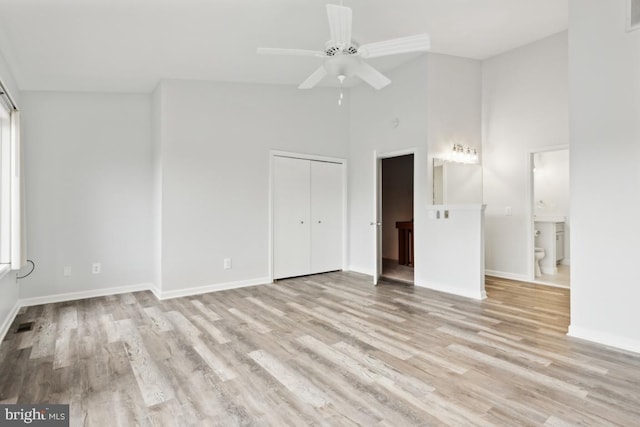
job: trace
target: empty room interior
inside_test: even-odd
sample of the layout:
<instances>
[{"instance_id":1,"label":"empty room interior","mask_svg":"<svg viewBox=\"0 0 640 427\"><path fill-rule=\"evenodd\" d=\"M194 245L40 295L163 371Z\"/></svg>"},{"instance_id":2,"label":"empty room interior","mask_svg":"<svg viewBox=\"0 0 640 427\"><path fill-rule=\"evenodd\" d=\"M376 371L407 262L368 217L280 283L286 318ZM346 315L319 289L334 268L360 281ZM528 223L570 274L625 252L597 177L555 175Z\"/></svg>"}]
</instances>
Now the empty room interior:
<instances>
[{"instance_id":1,"label":"empty room interior","mask_svg":"<svg viewBox=\"0 0 640 427\"><path fill-rule=\"evenodd\" d=\"M516 425L638 425L640 411L640 270L636 270L640 233L640 0L624 0L292 1L0 0L0 423L48 413L74 426L389 425Z\"/></svg>"}]
</instances>

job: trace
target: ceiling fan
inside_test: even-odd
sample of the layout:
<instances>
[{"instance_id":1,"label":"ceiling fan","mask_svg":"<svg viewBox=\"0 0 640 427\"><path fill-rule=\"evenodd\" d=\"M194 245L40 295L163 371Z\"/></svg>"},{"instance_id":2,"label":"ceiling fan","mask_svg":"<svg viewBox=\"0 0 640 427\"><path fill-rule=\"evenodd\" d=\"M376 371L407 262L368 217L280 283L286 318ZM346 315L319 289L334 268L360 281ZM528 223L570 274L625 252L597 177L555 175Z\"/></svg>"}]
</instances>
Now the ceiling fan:
<instances>
[{"instance_id":1,"label":"ceiling fan","mask_svg":"<svg viewBox=\"0 0 640 427\"><path fill-rule=\"evenodd\" d=\"M314 87L328 75L337 77L341 85L347 77L356 76L378 90L383 88L392 82L389 79L363 60L397 54L427 51L430 47L430 37L426 34L422 34L360 45L352 40L352 9L341 5L326 4L331 38L325 45L324 50L286 49L278 48L258 48L258 54L305 56L323 58L323 64L304 81L299 85L299 89L310 89Z\"/></svg>"}]
</instances>

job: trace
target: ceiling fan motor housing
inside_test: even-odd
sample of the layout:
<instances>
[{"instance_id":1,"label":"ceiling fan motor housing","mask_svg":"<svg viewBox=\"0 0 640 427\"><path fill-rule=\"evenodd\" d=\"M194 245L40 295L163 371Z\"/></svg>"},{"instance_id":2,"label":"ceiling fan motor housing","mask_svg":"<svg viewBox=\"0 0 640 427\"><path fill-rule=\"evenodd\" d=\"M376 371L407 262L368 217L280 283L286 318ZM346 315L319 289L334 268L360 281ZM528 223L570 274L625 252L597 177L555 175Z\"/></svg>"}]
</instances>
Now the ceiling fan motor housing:
<instances>
[{"instance_id":1,"label":"ceiling fan motor housing","mask_svg":"<svg viewBox=\"0 0 640 427\"><path fill-rule=\"evenodd\" d=\"M331 40L326 43L324 52L326 56L330 57L342 54L343 55L356 55L358 52L358 45L352 42L349 46L342 48L335 43L335 42Z\"/></svg>"}]
</instances>

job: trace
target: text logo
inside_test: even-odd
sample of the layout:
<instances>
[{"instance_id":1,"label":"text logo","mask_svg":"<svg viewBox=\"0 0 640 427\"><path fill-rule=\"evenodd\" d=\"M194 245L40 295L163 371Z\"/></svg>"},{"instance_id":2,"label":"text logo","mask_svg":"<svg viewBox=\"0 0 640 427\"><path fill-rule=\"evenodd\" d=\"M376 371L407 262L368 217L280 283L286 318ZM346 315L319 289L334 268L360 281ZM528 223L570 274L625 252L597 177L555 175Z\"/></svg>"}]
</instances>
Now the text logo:
<instances>
[{"instance_id":1,"label":"text logo","mask_svg":"<svg viewBox=\"0 0 640 427\"><path fill-rule=\"evenodd\" d=\"M0 425L9 427L18 426L60 427L69 427L69 404L36 405L14 404L0 404Z\"/></svg>"}]
</instances>

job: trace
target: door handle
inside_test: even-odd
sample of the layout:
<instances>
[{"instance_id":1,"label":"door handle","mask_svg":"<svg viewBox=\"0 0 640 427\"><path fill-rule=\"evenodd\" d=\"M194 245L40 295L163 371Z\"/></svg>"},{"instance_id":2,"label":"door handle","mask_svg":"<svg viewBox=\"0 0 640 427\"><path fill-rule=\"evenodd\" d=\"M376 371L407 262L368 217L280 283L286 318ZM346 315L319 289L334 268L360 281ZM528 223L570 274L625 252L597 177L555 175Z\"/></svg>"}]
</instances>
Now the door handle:
<instances>
[{"instance_id":1,"label":"door handle","mask_svg":"<svg viewBox=\"0 0 640 427\"><path fill-rule=\"evenodd\" d=\"M383 224L380 222L370 222L370 225L373 226L380 226Z\"/></svg>"}]
</instances>

